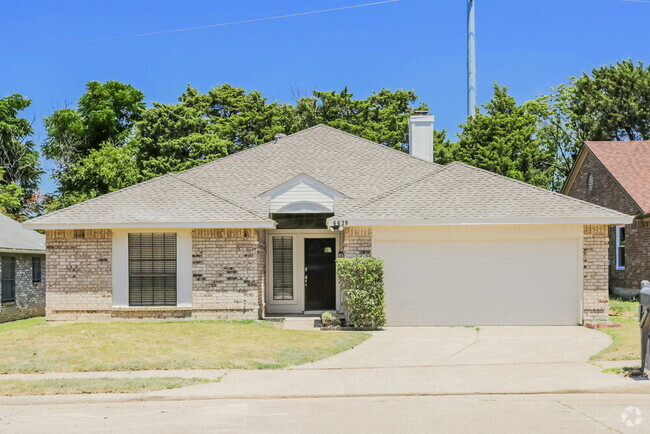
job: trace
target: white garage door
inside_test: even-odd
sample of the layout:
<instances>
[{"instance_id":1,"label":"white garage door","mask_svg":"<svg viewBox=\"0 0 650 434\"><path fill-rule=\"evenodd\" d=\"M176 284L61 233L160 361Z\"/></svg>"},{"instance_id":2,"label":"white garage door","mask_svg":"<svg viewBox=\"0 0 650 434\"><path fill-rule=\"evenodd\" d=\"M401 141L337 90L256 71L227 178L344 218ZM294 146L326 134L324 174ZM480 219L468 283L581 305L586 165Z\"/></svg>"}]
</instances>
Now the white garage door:
<instances>
[{"instance_id":1,"label":"white garage door","mask_svg":"<svg viewBox=\"0 0 650 434\"><path fill-rule=\"evenodd\" d=\"M462 230L445 237L434 228L422 233L423 229L407 231L407 237L384 230L373 231L373 255L385 259L385 282L388 326L463 325L574 325L580 323L580 247L578 238L560 239L539 239L540 233L536 233L537 239L528 239L512 236L507 239L499 239L492 228L488 228L486 233ZM530 229L516 232L518 236L527 236Z\"/></svg>"}]
</instances>

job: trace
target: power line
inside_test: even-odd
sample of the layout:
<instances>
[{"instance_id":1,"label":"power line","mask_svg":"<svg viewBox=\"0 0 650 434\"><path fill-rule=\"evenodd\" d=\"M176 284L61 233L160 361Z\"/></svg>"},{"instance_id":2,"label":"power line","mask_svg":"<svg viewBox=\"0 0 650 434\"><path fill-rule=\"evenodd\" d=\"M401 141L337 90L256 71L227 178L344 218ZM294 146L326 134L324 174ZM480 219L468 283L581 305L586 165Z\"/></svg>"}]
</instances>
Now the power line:
<instances>
[{"instance_id":1,"label":"power line","mask_svg":"<svg viewBox=\"0 0 650 434\"><path fill-rule=\"evenodd\" d=\"M375 2L334 8L303 12L244 20L193 27L175 29L160 31L116 36L85 40L77 41L73 41L35 46L22 47L0 50L0 53L59 47L65 46L78 45L132 38L155 36L164 34L184 32L213 28L260 22L272 20L325 13L386 4L401 1L399 0L385 0Z\"/></svg>"}]
</instances>

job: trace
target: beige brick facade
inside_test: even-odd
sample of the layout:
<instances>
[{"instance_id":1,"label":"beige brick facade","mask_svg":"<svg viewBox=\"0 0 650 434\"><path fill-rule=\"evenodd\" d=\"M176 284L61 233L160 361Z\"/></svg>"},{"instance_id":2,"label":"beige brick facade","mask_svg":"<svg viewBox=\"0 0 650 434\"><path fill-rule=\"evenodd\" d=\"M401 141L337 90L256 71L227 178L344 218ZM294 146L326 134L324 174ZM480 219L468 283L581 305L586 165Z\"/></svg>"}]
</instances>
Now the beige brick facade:
<instances>
[{"instance_id":1,"label":"beige brick facade","mask_svg":"<svg viewBox=\"0 0 650 434\"><path fill-rule=\"evenodd\" d=\"M112 269L111 265L112 245L112 230L102 229L100 230L46 230L46 242L47 296L46 315L49 320L69 321L110 319L112 303Z\"/></svg>"},{"instance_id":2,"label":"beige brick facade","mask_svg":"<svg viewBox=\"0 0 650 434\"><path fill-rule=\"evenodd\" d=\"M369 227L346 227L343 234L343 249L344 257L358 257L371 256L372 252L372 229Z\"/></svg>"},{"instance_id":3,"label":"beige brick facade","mask_svg":"<svg viewBox=\"0 0 650 434\"><path fill-rule=\"evenodd\" d=\"M583 319L586 322L603 321L608 321L609 292L608 291L608 249L609 245L608 228L606 225L584 225L583 252Z\"/></svg>"},{"instance_id":4,"label":"beige brick facade","mask_svg":"<svg viewBox=\"0 0 650 434\"><path fill-rule=\"evenodd\" d=\"M62 321L125 319L178 319L183 318L206 319L259 319L262 314L266 259L265 237L263 231L252 229L196 229L192 233L192 307L112 307L112 230L56 230L46 231L48 281L47 286L47 320Z\"/></svg>"},{"instance_id":5,"label":"beige brick facade","mask_svg":"<svg viewBox=\"0 0 650 434\"><path fill-rule=\"evenodd\" d=\"M197 229L192 232L193 248L193 317L199 319L257 319L262 317L266 251L264 231L252 229Z\"/></svg>"}]
</instances>

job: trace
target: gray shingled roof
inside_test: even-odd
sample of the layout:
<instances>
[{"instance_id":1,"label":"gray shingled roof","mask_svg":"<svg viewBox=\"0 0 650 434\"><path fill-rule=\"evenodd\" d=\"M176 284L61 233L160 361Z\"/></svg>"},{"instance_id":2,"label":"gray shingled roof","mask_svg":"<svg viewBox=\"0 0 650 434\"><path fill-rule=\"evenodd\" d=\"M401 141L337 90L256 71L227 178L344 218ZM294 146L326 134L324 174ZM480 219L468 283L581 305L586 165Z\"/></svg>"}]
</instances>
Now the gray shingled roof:
<instances>
[{"instance_id":1,"label":"gray shingled roof","mask_svg":"<svg viewBox=\"0 0 650 434\"><path fill-rule=\"evenodd\" d=\"M24 229L20 223L4 215L0 214L0 251L28 251L43 252L45 249L45 236L33 230Z\"/></svg>"},{"instance_id":2,"label":"gray shingled roof","mask_svg":"<svg viewBox=\"0 0 650 434\"><path fill-rule=\"evenodd\" d=\"M271 227L273 222L269 217L269 198L259 195L301 174L305 174L344 194L345 198L335 199L335 215L347 218L366 218L423 219L440 217L470 219L486 216L515 216L520 219L551 217L560 218L621 219L622 214L462 165L440 166L324 125L319 125L286 137L174 175L166 175L32 220L26 224L34 228L66 227L133 227L171 223L188 227Z\"/></svg>"},{"instance_id":3,"label":"gray shingled roof","mask_svg":"<svg viewBox=\"0 0 650 434\"><path fill-rule=\"evenodd\" d=\"M614 222L621 219L631 221L631 217L621 213L540 188L455 161L443 169L407 185L401 186L388 193L335 217L353 220L428 220L432 222L461 221L469 223L499 221L523 222L527 220L551 221L558 220L569 222L573 220L600 222Z\"/></svg>"}]
</instances>

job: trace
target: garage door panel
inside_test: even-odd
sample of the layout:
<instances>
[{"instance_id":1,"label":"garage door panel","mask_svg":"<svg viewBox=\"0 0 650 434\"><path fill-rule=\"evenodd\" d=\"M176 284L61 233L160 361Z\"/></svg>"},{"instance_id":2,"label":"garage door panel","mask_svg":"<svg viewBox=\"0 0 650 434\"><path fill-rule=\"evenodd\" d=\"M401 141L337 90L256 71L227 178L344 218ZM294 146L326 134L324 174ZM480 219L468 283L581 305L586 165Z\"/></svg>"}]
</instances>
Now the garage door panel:
<instances>
[{"instance_id":1,"label":"garage door panel","mask_svg":"<svg viewBox=\"0 0 650 434\"><path fill-rule=\"evenodd\" d=\"M389 325L566 325L579 323L579 294L578 239L559 240L501 240L422 241L373 240L373 254L385 260L385 272L387 315Z\"/></svg>"}]
</instances>

